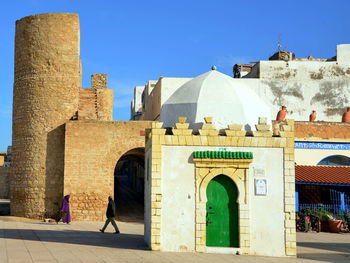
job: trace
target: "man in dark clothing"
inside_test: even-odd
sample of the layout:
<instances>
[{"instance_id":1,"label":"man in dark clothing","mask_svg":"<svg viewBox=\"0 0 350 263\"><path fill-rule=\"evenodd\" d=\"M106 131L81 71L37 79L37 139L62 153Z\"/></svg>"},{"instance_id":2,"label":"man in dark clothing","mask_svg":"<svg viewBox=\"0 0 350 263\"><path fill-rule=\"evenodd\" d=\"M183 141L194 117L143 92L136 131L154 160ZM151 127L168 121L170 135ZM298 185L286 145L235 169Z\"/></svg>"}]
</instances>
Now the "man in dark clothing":
<instances>
[{"instance_id":1,"label":"man in dark clothing","mask_svg":"<svg viewBox=\"0 0 350 263\"><path fill-rule=\"evenodd\" d=\"M100 230L103 234L105 230L109 223L111 222L115 230L115 234L119 234L120 232L118 228L114 219L116 215L116 206L114 201L112 197L110 195L108 198L108 204L106 214L107 219L105 223L105 224L101 230L100 228Z\"/></svg>"}]
</instances>

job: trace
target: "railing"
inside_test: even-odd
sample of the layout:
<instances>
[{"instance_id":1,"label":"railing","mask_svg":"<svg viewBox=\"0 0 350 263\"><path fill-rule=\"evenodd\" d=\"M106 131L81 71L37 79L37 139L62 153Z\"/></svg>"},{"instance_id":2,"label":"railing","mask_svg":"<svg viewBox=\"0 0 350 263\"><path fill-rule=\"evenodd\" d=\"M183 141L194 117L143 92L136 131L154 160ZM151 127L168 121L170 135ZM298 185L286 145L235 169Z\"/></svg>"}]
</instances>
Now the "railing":
<instances>
[{"instance_id":1,"label":"railing","mask_svg":"<svg viewBox=\"0 0 350 263\"><path fill-rule=\"evenodd\" d=\"M303 187L297 184L295 196L296 204L296 212L301 212L306 209L311 210L310 213L328 212L334 216L337 217L347 214L347 217L350 217L350 187L346 186L336 185L308 185L307 187ZM302 194L302 200L308 203L299 203L299 197Z\"/></svg>"},{"instance_id":2,"label":"railing","mask_svg":"<svg viewBox=\"0 0 350 263\"><path fill-rule=\"evenodd\" d=\"M350 196L346 195L344 195L344 198L345 208L346 206L349 211L350 209Z\"/></svg>"},{"instance_id":3,"label":"railing","mask_svg":"<svg viewBox=\"0 0 350 263\"><path fill-rule=\"evenodd\" d=\"M350 204L344 204L346 205L340 204L299 204L299 211L303 209L309 208L313 210L313 209L318 210L325 210L333 214L336 214L342 211L343 212L347 211L350 212Z\"/></svg>"}]
</instances>

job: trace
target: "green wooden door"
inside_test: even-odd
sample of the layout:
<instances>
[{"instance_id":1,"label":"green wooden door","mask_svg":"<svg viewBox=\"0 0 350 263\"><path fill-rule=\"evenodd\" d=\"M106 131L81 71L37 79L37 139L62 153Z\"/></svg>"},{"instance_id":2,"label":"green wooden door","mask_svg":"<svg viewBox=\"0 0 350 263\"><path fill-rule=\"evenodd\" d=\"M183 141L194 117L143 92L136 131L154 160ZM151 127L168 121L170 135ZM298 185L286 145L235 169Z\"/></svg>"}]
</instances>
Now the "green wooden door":
<instances>
[{"instance_id":1,"label":"green wooden door","mask_svg":"<svg viewBox=\"0 0 350 263\"><path fill-rule=\"evenodd\" d=\"M239 247L238 213L238 206L237 202L238 192L237 188L233 181L228 177L224 175L219 175L212 179L208 185L207 190L207 200L206 209L207 213L206 222L206 245L216 247Z\"/></svg>"}]
</instances>

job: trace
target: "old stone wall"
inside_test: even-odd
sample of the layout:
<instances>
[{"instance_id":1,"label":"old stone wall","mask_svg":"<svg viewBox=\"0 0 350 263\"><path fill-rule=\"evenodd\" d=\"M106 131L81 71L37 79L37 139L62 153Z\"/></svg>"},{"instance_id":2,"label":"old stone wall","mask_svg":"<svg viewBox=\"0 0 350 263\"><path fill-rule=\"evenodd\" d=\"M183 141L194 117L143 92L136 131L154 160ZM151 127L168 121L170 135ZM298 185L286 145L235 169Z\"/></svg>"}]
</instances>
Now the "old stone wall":
<instances>
[{"instance_id":1,"label":"old stone wall","mask_svg":"<svg viewBox=\"0 0 350 263\"><path fill-rule=\"evenodd\" d=\"M107 88L107 74L93 74L91 77L91 88L96 89L103 89Z\"/></svg>"},{"instance_id":2,"label":"old stone wall","mask_svg":"<svg viewBox=\"0 0 350 263\"><path fill-rule=\"evenodd\" d=\"M350 69L347 61L310 61L260 61L257 65L259 69L259 74L258 76L252 72L245 76L246 79L251 77L255 78L258 77L265 80L288 80L299 81L322 80L342 80L350 78Z\"/></svg>"},{"instance_id":3,"label":"old stone wall","mask_svg":"<svg viewBox=\"0 0 350 263\"><path fill-rule=\"evenodd\" d=\"M96 108L96 91L95 89L85 88L81 88L79 92L79 99L78 118L81 120L95 120L97 119Z\"/></svg>"},{"instance_id":4,"label":"old stone wall","mask_svg":"<svg viewBox=\"0 0 350 263\"><path fill-rule=\"evenodd\" d=\"M316 110L317 114L317 120L333 122L341 121L341 117L350 100L350 70L349 63L350 45L337 45L337 60L330 61L313 59L303 59L287 61L259 61L248 75L244 76L244 80L251 78L259 80L259 83L249 86L256 92L270 105L273 119L282 105L288 106L288 117L300 121L307 121L312 110Z\"/></svg>"},{"instance_id":5,"label":"old stone wall","mask_svg":"<svg viewBox=\"0 0 350 263\"><path fill-rule=\"evenodd\" d=\"M97 120L110 121L112 120L113 106L113 90L107 88L107 74L93 74L91 77L91 88L86 89L82 87L79 92L79 99L78 120Z\"/></svg>"},{"instance_id":6,"label":"old stone wall","mask_svg":"<svg viewBox=\"0 0 350 263\"><path fill-rule=\"evenodd\" d=\"M112 120L113 108L113 90L109 89L96 89L96 98L97 98L96 102L97 112L97 116L98 120L105 121L110 121Z\"/></svg>"},{"instance_id":7,"label":"old stone wall","mask_svg":"<svg viewBox=\"0 0 350 263\"><path fill-rule=\"evenodd\" d=\"M0 167L0 199L8 199L10 196L10 177L11 167Z\"/></svg>"},{"instance_id":8,"label":"old stone wall","mask_svg":"<svg viewBox=\"0 0 350 263\"><path fill-rule=\"evenodd\" d=\"M79 19L77 14L61 13L48 13L26 17L16 22L14 94L13 105L13 176L11 182L11 211L13 215L35 218L42 218L45 214L57 211L63 194L64 137L64 123L73 117L78 109L79 89L81 85L80 44Z\"/></svg>"},{"instance_id":9,"label":"old stone wall","mask_svg":"<svg viewBox=\"0 0 350 263\"><path fill-rule=\"evenodd\" d=\"M105 217L106 203L109 195L113 195L114 169L120 157L130 150L137 148L144 147L144 132L146 128L150 128L152 122L144 121L115 121L111 122L93 121L71 121L66 124L65 147L64 195L71 194L70 206L73 220L80 221L90 221L95 220L102 221Z\"/></svg>"},{"instance_id":10,"label":"old stone wall","mask_svg":"<svg viewBox=\"0 0 350 263\"><path fill-rule=\"evenodd\" d=\"M251 82L252 79L240 79L248 84L250 88L254 90L270 107L271 111L271 118L275 119L278 111L279 111L282 105L287 106L288 114L288 118L292 118L298 121L308 121L311 110L316 110L317 117L316 121L336 122L340 122L343 114L350 100L350 80L345 78L344 79L338 78L340 79L316 80L312 80L302 81L298 80L264 79L256 79L256 82Z\"/></svg>"},{"instance_id":11,"label":"old stone wall","mask_svg":"<svg viewBox=\"0 0 350 263\"><path fill-rule=\"evenodd\" d=\"M302 139L304 138L308 140L325 139L327 140L330 139L346 140L349 141L350 129L350 123L332 122L295 122L295 138Z\"/></svg>"}]
</instances>

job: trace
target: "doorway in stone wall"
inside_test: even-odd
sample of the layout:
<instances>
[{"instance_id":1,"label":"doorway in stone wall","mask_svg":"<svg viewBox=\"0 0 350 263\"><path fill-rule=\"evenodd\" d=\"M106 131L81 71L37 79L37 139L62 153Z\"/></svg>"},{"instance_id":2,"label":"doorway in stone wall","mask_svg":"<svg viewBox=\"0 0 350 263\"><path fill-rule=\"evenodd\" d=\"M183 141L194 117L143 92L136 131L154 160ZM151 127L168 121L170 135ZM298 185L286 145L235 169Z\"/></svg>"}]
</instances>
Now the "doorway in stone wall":
<instances>
[{"instance_id":1,"label":"doorway in stone wall","mask_svg":"<svg viewBox=\"0 0 350 263\"><path fill-rule=\"evenodd\" d=\"M207 194L206 215L207 213L206 224L206 245L212 247L239 247L238 203L237 204L238 191L237 187L233 181L228 177L222 174L213 178L209 183L206 190Z\"/></svg>"},{"instance_id":2,"label":"doorway in stone wall","mask_svg":"<svg viewBox=\"0 0 350 263\"><path fill-rule=\"evenodd\" d=\"M143 222L144 212L144 157L145 153L144 148L135 148L125 153L118 161L115 167L114 174L114 197L117 208L117 219L121 221L132 222Z\"/></svg>"}]
</instances>

